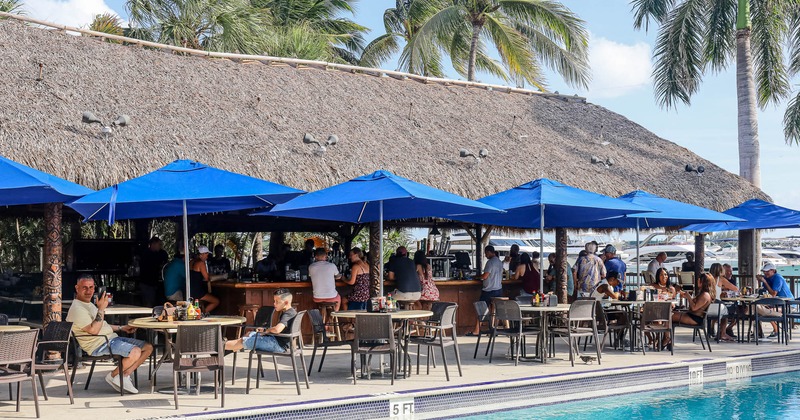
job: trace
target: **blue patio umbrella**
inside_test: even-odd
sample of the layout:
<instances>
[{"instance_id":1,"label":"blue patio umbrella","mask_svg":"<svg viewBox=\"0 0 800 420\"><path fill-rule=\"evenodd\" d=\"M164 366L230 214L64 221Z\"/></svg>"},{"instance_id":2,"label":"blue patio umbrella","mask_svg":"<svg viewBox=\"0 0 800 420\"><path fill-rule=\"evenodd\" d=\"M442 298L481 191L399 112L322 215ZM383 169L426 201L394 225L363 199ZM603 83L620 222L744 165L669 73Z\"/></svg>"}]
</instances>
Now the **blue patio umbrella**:
<instances>
[{"instance_id":1,"label":"blue patio umbrella","mask_svg":"<svg viewBox=\"0 0 800 420\"><path fill-rule=\"evenodd\" d=\"M460 220L463 216L479 213L500 213L501 211L491 206L403 178L385 170L380 170L343 183L297 197L286 203L277 205L269 211L256 213L258 215L285 216L304 218L341 221L355 223L379 222L379 228L382 233L384 220L427 217L437 217ZM380 288L383 293L383 273L381 269L380 276ZM381 234L380 247L382 256L383 243Z\"/></svg>"},{"instance_id":2,"label":"blue patio umbrella","mask_svg":"<svg viewBox=\"0 0 800 420\"><path fill-rule=\"evenodd\" d=\"M196 161L184 160L177 160L155 171L101 190L68 204L88 220L107 220L110 225L117 219L149 218L183 216L184 252L186 262L187 298L189 281L188 240L188 215L217 212L271 207L275 204L284 202L303 193L303 191L267 181L211 167Z\"/></svg>"},{"instance_id":3,"label":"blue patio umbrella","mask_svg":"<svg viewBox=\"0 0 800 420\"><path fill-rule=\"evenodd\" d=\"M573 187L545 178L541 178L478 200L483 203L505 210L505 214L490 214L471 216L465 220L486 224L522 228L538 228L540 232L540 267L543 267L543 230L547 228L569 228L583 225L589 222L635 213L653 212L651 208Z\"/></svg>"},{"instance_id":4,"label":"blue patio umbrella","mask_svg":"<svg viewBox=\"0 0 800 420\"><path fill-rule=\"evenodd\" d=\"M639 233L641 227L648 228L672 226L682 226L689 223L708 222L741 222L743 219L701 207L665 198L641 190L637 190L621 196L617 199L644 206L657 211L653 213L635 213L607 219L592 221L575 227L625 229L636 229L636 274L640 273L639 260Z\"/></svg>"},{"instance_id":5,"label":"blue patio umbrella","mask_svg":"<svg viewBox=\"0 0 800 420\"><path fill-rule=\"evenodd\" d=\"M706 233L711 232L731 230L770 229L793 228L800 227L800 211L790 209L783 207L758 199L752 199L723 212L724 214L741 219L741 221L722 221L715 223L704 223L688 225L682 229L685 230Z\"/></svg>"},{"instance_id":6,"label":"blue patio umbrella","mask_svg":"<svg viewBox=\"0 0 800 420\"><path fill-rule=\"evenodd\" d=\"M726 222L695 224L683 227L684 230L706 233L711 232L731 230L770 229L793 228L800 227L800 211L793 210L783 207L758 199L752 199L725 211L725 214L743 219L745 221L733 222ZM757 254L754 242L753 247L753 252L754 256Z\"/></svg>"},{"instance_id":7,"label":"blue patio umbrella","mask_svg":"<svg viewBox=\"0 0 800 420\"><path fill-rule=\"evenodd\" d=\"M29 167L0 156L0 205L20 205L68 202L93 192L93 190L63 179Z\"/></svg>"}]
</instances>

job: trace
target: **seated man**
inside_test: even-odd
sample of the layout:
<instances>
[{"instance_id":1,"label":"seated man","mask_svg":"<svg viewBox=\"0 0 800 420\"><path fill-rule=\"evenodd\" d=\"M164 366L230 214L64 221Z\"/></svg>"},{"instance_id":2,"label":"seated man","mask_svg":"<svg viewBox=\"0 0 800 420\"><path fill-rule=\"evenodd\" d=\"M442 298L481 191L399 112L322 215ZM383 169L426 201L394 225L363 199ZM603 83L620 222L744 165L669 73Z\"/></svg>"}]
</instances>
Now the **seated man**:
<instances>
[{"instance_id":1,"label":"seated man","mask_svg":"<svg viewBox=\"0 0 800 420\"><path fill-rule=\"evenodd\" d=\"M182 253L177 253L171 262L164 266L163 270L164 290L167 300L174 301L180 301L184 300L184 294L186 287L186 272L184 259Z\"/></svg>"},{"instance_id":2,"label":"seated man","mask_svg":"<svg viewBox=\"0 0 800 420\"><path fill-rule=\"evenodd\" d=\"M282 334L284 331L289 332L296 316L297 312L292 306L292 294L287 288L279 288L274 293L273 300L275 311L281 314L278 323L274 326L268 329L259 328L246 336L235 340L225 342L225 350L238 351L243 349L270 352L284 352L290 348L290 339L283 337L276 337L269 334Z\"/></svg>"},{"instance_id":3,"label":"seated man","mask_svg":"<svg viewBox=\"0 0 800 420\"><path fill-rule=\"evenodd\" d=\"M785 279L778 273L774 264L770 263L766 263L762 269L763 275L757 275L757 279L763 284L767 293L774 297L795 299ZM770 306L760 305L755 305L760 316L777 317L781 316L780 312L776 309ZM778 336L776 322L771 322L773 331L767 338L774 338Z\"/></svg>"},{"instance_id":4,"label":"seated man","mask_svg":"<svg viewBox=\"0 0 800 420\"><path fill-rule=\"evenodd\" d=\"M325 248L319 247L314 251L315 261L309 267L309 274L312 284L313 299L314 303L331 302L335 303L335 311L339 310L341 302L341 298L336 289L336 280L341 279L341 275L335 264L327 261L328 254Z\"/></svg>"},{"instance_id":5,"label":"seated man","mask_svg":"<svg viewBox=\"0 0 800 420\"><path fill-rule=\"evenodd\" d=\"M616 271L609 271L605 280L601 281L596 287L591 296L598 300L606 298L615 299L624 299L625 291L614 291L621 283L619 278L620 274ZM627 325L627 314L623 311L612 310L614 311L606 311L607 319L609 324L623 325ZM622 339L625 331L617 331L618 338Z\"/></svg>"},{"instance_id":6,"label":"seated man","mask_svg":"<svg viewBox=\"0 0 800 420\"><path fill-rule=\"evenodd\" d=\"M109 303L106 295L98 297L96 306L91 302L95 289L94 279L89 274L82 274L77 281L75 298L69 309L66 320L73 323L72 329L78 343L83 351L93 356L107 355L112 353L123 357L122 362L123 387L126 392L133 394L139 393L128 376L133 372L149 357L153 349L151 345L140 340L126 337L119 337L115 332L121 331L132 334L136 329L130 326L109 325L104 319L104 312ZM120 373L117 367L104 378L119 393L119 380L114 378Z\"/></svg>"},{"instance_id":7,"label":"seated man","mask_svg":"<svg viewBox=\"0 0 800 420\"><path fill-rule=\"evenodd\" d=\"M397 248L395 257L391 262L389 268L389 275L388 280L395 281L396 289L393 295L396 300L416 301L420 299L421 295L421 286L414 262L407 256L407 249L403 245Z\"/></svg>"}]
</instances>

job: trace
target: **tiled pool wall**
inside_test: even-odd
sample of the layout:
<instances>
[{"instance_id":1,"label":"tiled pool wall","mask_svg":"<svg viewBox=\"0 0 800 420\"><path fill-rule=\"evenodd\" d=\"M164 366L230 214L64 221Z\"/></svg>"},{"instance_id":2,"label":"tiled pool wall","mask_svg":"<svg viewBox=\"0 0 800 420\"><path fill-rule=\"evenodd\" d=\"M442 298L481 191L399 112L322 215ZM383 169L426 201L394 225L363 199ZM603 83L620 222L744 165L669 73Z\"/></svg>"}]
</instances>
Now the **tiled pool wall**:
<instances>
[{"instance_id":1,"label":"tiled pool wall","mask_svg":"<svg viewBox=\"0 0 800 420\"><path fill-rule=\"evenodd\" d=\"M800 351L780 351L722 359L700 359L675 363L661 363L628 368L600 369L590 372L561 374L455 386L335 399L310 401L278 405L233 409L182 416L194 419L226 419L237 420L334 418L351 420L388 418L397 419L411 419L437 418L543 404L550 404L606 396L612 390L616 394L693 385L700 386L704 383L747 380L755 376L800 370Z\"/></svg>"}]
</instances>

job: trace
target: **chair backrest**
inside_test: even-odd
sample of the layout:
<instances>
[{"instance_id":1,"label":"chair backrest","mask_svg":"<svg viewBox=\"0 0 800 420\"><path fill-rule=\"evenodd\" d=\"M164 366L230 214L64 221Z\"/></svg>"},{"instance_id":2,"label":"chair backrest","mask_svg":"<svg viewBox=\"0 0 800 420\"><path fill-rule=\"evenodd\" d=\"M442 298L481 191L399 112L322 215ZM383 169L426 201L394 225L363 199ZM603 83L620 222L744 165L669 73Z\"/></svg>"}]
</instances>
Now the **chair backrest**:
<instances>
[{"instance_id":1,"label":"chair backrest","mask_svg":"<svg viewBox=\"0 0 800 420\"><path fill-rule=\"evenodd\" d=\"M358 346L363 341L373 341L377 340L388 341L390 345L394 348L394 331L391 314L385 314L365 315L357 314L355 320L355 331L354 346Z\"/></svg>"},{"instance_id":2,"label":"chair backrest","mask_svg":"<svg viewBox=\"0 0 800 420\"><path fill-rule=\"evenodd\" d=\"M443 313L441 317L440 326L444 328L451 328L455 326L457 310L458 306L456 303L452 303L445 308Z\"/></svg>"},{"instance_id":3,"label":"chair backrest","mask_svg":"<svg viewBox=\"0 0 800 420\"><path fill-rule=\"evenodd\" d=\"M42 332L40 341L37 352L37 360L40 360L43 352L52 351L56 351L62 353L68 352L70 337L73 323L66 321L50 321Z\"/></svg>"},{"instance_id":4,"label":"chair backrest","mask_svg":"<svg viewBox=\"0 0 800 420\"><path fill-rule=\"evenodd\" d=\"M673 272L675 276L675 277L679 277L681 272L682 272L682 268L680 267L673 267Z\"/></svg>"},{"instance_id":5,"label":"chair backrest","mask_svg":"<svg viewBox=\"0 0 800 420\"><path fill-rule=\"evenodd\" d=\"M694 272L680 272L679 275L679 281L681 286L694 286Z\"/></svg>"},{"instance_id":6,"label":"chair backrest","mask_svg":"<svg viewBox=\"0 0 800 420\"><path fill-rule=\"evenodd\" d=\"M654 275L650 272L646 270L641 272L642 277L645 284L650 284L654 283Z\"/></svg>"},{"instance_id":7,"label":"chair backrest","mask_svg":"<svg viewBox=\"0 0 800 420\"><path fill-rule=\"evenodd\" d=\"M258 309L255 315L254 320L254 325L258 327L268 328L272 327L272 319L274 311L274 306L263 306Z\"/></svg>"},{"instance_id":8,"label":"chair backrest","mask_svg":"<svg viewBox=\"0 0 800 420\"><path fill-rule=\"evenodd\" d=\"M441 302L437 301L432 303L431 310L433 314L429 319L429 321L438 322L442 321L445 310L449 307L456 304L452 302Z\"/></svg>"},{"instance_id":9,"label":"chair backrest","mask_svg":"<svg viewBox=\"0 0 800 420\"><path fill-rule=\"evenodd\" d=\"M521 321L522 317L520 308L519 304L515 301L509 300L495 300L494 303L495 307L496 319L503 321Z\"/></svg>"},{"instance_id":10,"label":"chair backrest","mask_svg":"<svg viewBox=\"0 0 800 420\"><path fill-rule=\"evenodd\" d=\"M308 311L301 311L297 313L297 314L292 323L289 334L294 337L302 337L302 331L301 331L303 319L307 312Z\"/></svg>"},{"instance_id":11,"label":"chair backrest","mask_svg":"<svg viewBox=\"0 0 800 420\"><path fill-rule=\"evenodd\" d=\"M570 322L577 321L589 321L595 319L595 306L597 303L596 299L589 299L585 300L575 300L570 306L568 314L569 320Z\"/></svg>"},{"instance_id":12,"label":"chair backrest","mask_svg":"<svg viewBox=\"0 0 800 420\"><path fill-rule=\"evenodd\" d=\"M28 331L0 332L0 365L17 364L25 364L32 363L34 359L39 332L39 329L32 329Z\"/></svg>"},{"instance_id":13,"label":"chair backrest","mask_svg":"<svg viewBox=\"0 0 800 420\"><path fill-rule=\"evenodd\" d=\"M772 306L783 307L786 305L786 301L782 299L776 297L773 297L769 298L762 298L758 299L753 302L754 305L767 305Z\"/></svg>"},{"instance_id":14,"label":"chair backrest","mask_svg":"<svg viewBox=\"0 0 800 420\"><path fill-rule=\"evenodd\" d=\"M312 309L308 311L308 315L311 321L313 334L315 336L323 342L329 341L326 333L325 324L323 317L321 313L318 309Z\"/></svg>"},{"instance_id":15,"label":"chair backrest","mask_svg":"<svg viewBox=\"0 0 800 420\"><path fill-rule=\"evenodd\" d=\"M8 315L0 313L0 325L8 325L9 321L9 319Z\"/></svg>"},{"instance_id":16,"label":"chair backrest","mask_svg":"<svg viewBox=\"0 0 800 420\"><path fill-rule=\"evenodd\" d=\"M485 301L477 301L473 303L479 322L490 322L491 314L489 310L488 305Z\"/></svg>"},{"instance_id":17,"label":"chair backrest","mask_svg":"<svg viewBox=\"0 0 800 420\"><path fill-rule=\"evenodd\" d=\"M645 302L642 310L641 321L643 325L659 320L664 321L671 320L671 302Z\"/></svg>"},{"instance_id":18,"label":"chair backrest","mask_svg":"<svg viewBox=\"0 0 800 420\"><path fill-rule=\"evenodd\" d=\"M598 330L605 330L607 326L607 317L605 309L602 304L598 302L595 306L595 319L597 323Z\"/></svg>"},{"instance_id":19,"label":"chair backrest","mask_svg":"<svg viewBox=\"0 0 800 420\"><path fill-rule=\"evenodd\" d=\"M515 298L515 300L521 305L531 305L532 303L532 296L528 295L520 295Z\"/></svg>"},{"instance_id":20,"label":"chair backrest","mask_svg":"<svg viewBox=\"0 0 800 420\"><path fill-rule=\"evenodd\" d=\"M218 355L223 354L223 343L221 329L220 325L197 324L199 325L178 325L176 340L174 344L174 364L177 369L180 365L180 359L182 356L203 355Z\"/></svg>"}]
</instances>

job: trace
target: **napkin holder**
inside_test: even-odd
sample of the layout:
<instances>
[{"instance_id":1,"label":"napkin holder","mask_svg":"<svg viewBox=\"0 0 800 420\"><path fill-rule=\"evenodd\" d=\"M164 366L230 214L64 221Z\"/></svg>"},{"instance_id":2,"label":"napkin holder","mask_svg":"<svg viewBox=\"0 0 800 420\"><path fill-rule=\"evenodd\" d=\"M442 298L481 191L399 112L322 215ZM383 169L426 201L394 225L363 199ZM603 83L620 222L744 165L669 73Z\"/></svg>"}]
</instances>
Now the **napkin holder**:
<instances>
[{"instance_id":1,"label":"napkin holder","mask_svg":"<svg viewBox=\"0 0 800 420\"><path fill-rule=\"evenodd\" d=\"M555 295L549 295L547 299L547 306L550 307L556 307L558 304L558 297Z\"/></svg>"}]
</instances>

